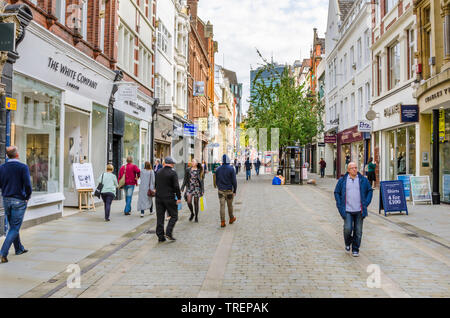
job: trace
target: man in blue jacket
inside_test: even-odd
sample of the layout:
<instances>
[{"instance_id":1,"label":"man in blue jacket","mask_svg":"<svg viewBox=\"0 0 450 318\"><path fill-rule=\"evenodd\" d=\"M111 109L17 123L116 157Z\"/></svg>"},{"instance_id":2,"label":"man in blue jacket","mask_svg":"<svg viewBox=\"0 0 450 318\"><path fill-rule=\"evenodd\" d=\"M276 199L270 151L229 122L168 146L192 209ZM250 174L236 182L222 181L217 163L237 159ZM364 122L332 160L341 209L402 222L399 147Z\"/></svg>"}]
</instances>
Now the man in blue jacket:
<instances>
[{"instance_id":1,"label":"man in blue jacket","mask_svg":"<svg viewBox=\"0 0 450 318\"><path fill-rule=\"evenodd\" d=\"M337 207L340 214L344 221L344 232L345 249L348 253L351 247L353 256L355 257L359 256L359 252L362 236L363 220L367 215L367 208L371 202L372 198L373 190L367 178L360 174L357 170L357 166L354 162L350 162L347 168L348 172L340 178L336 186L334 193Z\"/></svg>"},{"instance_id":2,"label":"man in blue jacket","mask_svg":"<svg viewBox=\"0 0 450 318\"><path fill-rule=\"evenodd\" d=\"M4 209L9 225L9 230L0 252L1 256L1 263L8 262L7 256L12 243L14 246L16 255L20 255L27 252L20 240L19 231L22 224L28 201L30 198L32 191L30 176L28 166L22 163L18 160L19 156L16 146L11 146L7 148L7 155L9 159L6 163L0 166L0 187L2 191Z\"/></svg>"},{"instance_id":3,"label":"man in blue jacket","mask_svg":"<svg viewBox=\"0 0 450 318\"><path fill-rule=\"evenodd\" d=\"M225 201L227 202L229 218L229 224L235 223L236 219L233 214L233 199L236 194L237 187L236 174L235 170L230 164L230 160L225 153L222 160L223 164L217 168L216 173L216 177L215 181L218 189L218 195L220 202L220 207L221 227L225 227Z\"/></svg>"}]
</instances>

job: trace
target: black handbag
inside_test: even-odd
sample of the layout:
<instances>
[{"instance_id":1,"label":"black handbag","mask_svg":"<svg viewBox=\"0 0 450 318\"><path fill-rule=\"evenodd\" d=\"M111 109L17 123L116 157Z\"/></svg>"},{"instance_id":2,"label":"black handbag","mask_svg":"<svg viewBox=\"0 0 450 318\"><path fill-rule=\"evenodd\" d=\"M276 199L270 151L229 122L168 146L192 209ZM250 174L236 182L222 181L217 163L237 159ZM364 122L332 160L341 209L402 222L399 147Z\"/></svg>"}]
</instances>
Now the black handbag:
<instances>
[{"instance_id":1,"label":"black handbag","mask_svg":"<svg viewBox=\"0 0 450 318\"><path fill-rule=\"evenodd\" d=\"M95 191L94 196L98 197L100 200L101 195L101 192L103 188L103 178L104 174L103 172L101 181L98 185Z\"/></svg>"}]
</instances>

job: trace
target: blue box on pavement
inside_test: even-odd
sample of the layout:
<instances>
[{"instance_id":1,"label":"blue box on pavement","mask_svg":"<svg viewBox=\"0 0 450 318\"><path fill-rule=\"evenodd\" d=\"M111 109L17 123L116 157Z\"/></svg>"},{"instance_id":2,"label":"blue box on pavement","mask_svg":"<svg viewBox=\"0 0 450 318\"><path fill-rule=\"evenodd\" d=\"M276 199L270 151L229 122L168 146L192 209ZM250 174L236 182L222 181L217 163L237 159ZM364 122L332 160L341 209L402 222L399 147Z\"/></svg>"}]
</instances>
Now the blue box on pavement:
<instances>
[{"instance_id":1,"label":"blue box on pavement","mask_svg":"<svg viewBox=\"0 0 450 318\"><path fill-rule=\"evenodd\" d=\"M386 213L406 211L406 215L408 215L407 204L405 196L404 187L403 181L399 180L395 180L393 181L384 181L380 182L380 191L379 210L379 214L383 209L386 217Z\"/></svg>"}]
</instances>

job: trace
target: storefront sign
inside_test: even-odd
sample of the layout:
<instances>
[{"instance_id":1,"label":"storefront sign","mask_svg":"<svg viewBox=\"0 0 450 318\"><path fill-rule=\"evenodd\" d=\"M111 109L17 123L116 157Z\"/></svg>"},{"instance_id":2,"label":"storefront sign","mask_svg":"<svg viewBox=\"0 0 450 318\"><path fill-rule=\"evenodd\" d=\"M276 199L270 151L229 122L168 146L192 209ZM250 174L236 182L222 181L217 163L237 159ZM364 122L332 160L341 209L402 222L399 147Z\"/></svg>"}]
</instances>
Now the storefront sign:
<instances>
[{"instance_id":1,"label":"storefront sign","mask_svg":"<svg viewBox=\"0 0 450 318\"><path fill-rule=\"evenodd\" d=\"M151 110L152 106L144 101L138 98L136 102L128 100L126 101L115 101L113 106L114 108L134 117L145 120L151 122Z\"/></svg>"},{"instance_id":2,"label":"storefront sign","mask_svg":"<svg viewBox=\"0 0 450 318\"><path fill-rule=\"evenodd\" d=\"M60 74L66 77L68 81L67 81L66 85L78 91L80 85L84 85L93 89L96 89L99 83L81 72L71 68L68 65L56 60L51 57L48 57L48 62L47 66L50 70Z\"/></svg>"},{"instance_id":3,"label":"storefront sign","mask_svg":"<svg viewBox=\"0 0 450 318\"><path fill-rule=\"evenodd\" d=\"M399 180L403 182L404 188L405 197L407 197L407 199L411 200L410 189L410 177L414 175L408 174L404 175L399 175L397 176L397 180Z\"/></svg>"},{"instance_id":4,"label":"storefront sign","mask_svg":"<svg viewBox=\"0 0 450 318\"><path fill-rule=\"evenodd\" d=\"M194 81L194 87L193 96L204 96L205 94L205 83L202 81Z\"/></svg>"},{"instance_id":5,"label":"storefront sign","mask_svg":"<svg viewBox=\"0 0 450 318\"><path fill-rule=\"evenodd\" d=\"M81 54L79 50L69 45L50 32L40 27L38 29L34 24L30 24L27 28L27 33L18 49L17 49L20 57L14 65L14 70L27 76L54 86L59 89L71 91L95 102L101 105L108 105L115 75L113 71L98 63L91 59L88 63L88 58Z\"/></svg>"},{"instance_id":6,"label":"storefront sign","mask_svg":"<svg viewBox=\"0 0 450 318\"><path fill-rule=\"evenodd\" d=\"M8 110L17 110L17 100L13 98L7 97L5 99L5 108Z\"/></svg>"},{"instance_id":7,"label":"storefront sign","mask_svg":"<svg viewBox=\"0 0 450 318\"><path fill-rule=\"evenodd\" d=\"M318 147L325 147L325 143L323 142L318 142Z\"/></svg>"},{"instance_id":8,"label":"storefront sign","mask_svg":"<svg viewBox=\"0 0 450 318\"><path fill-rule=\"evenodd\" d=\"M197 136L197 126L193 124L186 124L185 122L184 127L184 136Z\"/></svg>"},{"instance_id":9,"label":"storefront sign","mask_svg":"<svg viewBox=\"0 0 450 318\"><path fill-rule=\"evenodd\" d=\"M417 202L432 201L430 183L429 176L413 176L410 178L411 182L411 194L413 202L413 203Z\"/></svg>"},{"instance_id":10,"label":"storefront sign","mask_svg":"<svg viewBox=\"0 0 450 318\"><path fill-rule=\"evenodd\" d=\"M359 128L356 126L353 127L343 131L337 135L340 135L341 144L351 143L364 140L363 139L363 134L357 130Z\"/></svg>"},{"instance_id":11,"label":"storefront sign","mask_svg":"<svg viewBox=\"0 0 450 318\"><path fill-rule=\"evenodd\" d=\"M15 51L15 33L16 35L15 27L15 23L0 23L0 51Z\"/></svg>"},{"instance_id":12,"label":"storefront sign","mask_svg":"<svg viewBox=\"0 0 450 318\"><path fill-rule=\"evenodd\" d=\"M386 213L406 211L407 216L408 214L407 205L405 197L403 181L398 180L392 181L381 181L380 184L379 214L383 210L386 217Z\"/></svg>"},{"instance_id":13,"label":"storefront sign","mask_svg":"<svg viewBox=\"0 0 450 318\"><path fill-rule=\"evenodd\" d=\"M419 122L419 109L418 105L401 105L401 116L400 120L402 123L413 122Z\"/></svg>"},{"instance_id":14,"label":"storefront sign","mask_svg":"<svg viewBox=\"0 0 450 318\"><path fill-rule=\"evenodd\" d=\"M366 132L370 133L372 130L372 123L370 121L360 120L358 122L358 131L361 132Z\"/></svg>"},{"instance_id":15,"label":"storefront sign","mask_svg":"<svg viewBox=\"0 0 450 318\"><path fill-rule=\"evenodd\" d=\"M73 173L75 181L75 187L77 190L84 189L94 189L96 188L93 173L92 163L82 163L84 164L77 163L73 163Z\"/></svg>"},{"instance_id":16,"label":"storefront sign","mask_svg":"<svg viewBox=\"0 0 450 318\"><path fill-rule=\"evenodd\" d=\"M324 136L324 142L327 143L333 143L333 144L337 142L337 137L338 136L334 135L329 136L331 135L326 136L328 135Z\"/></svg>"},{"instance_id":17,"label":"storefront sign","mask_svg":"<svg viewBox=\"0 0 450 318\"><path fill-rule=\"evenodd\" d=\"M442 97L449 99L450 97L450 87L449 87L442 89L430 95L425 98L425 103L428 103L434 100L439 99Z\"/></svg>"},{"instance_id":18,"label":"storefront sign","mask_svg":"<svg viewBox=\"0 0 450 318\"><path fill-rule=\"evenodd\" d=\"M400 113L400 108L401 104L396 104L396 105L389 107L385 108L384 111L384 117L389 117L397 113Z\"/></svg>"},{"instance_id":19,"label":"storefront sign","mask_svg":"<svg viewBox=\"0 0 450 318\"><path fill-rule=\"evenodd\" d=\"M450 202L450 174L444 174L443 177L443 201L448 202Z\"/></svg>"}]
</instances>

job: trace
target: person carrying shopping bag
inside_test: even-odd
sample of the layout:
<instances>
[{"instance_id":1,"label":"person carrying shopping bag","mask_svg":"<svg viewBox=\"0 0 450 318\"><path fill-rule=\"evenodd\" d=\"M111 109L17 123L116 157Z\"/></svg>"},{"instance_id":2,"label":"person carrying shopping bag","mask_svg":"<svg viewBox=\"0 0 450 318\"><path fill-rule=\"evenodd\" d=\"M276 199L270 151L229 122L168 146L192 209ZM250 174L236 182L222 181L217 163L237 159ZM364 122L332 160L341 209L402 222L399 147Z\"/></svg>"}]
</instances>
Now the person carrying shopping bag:
<instances>
[{"instance_id":1,"label":"person carrying shopping bag","mask_svg":"<svg viewBox=\"0 0 450 318\"><path fill-rule=\"evenodd\" d=\"M141 217L144 217L145 210L150 209L150 216L153 212L152 209L153 203L153 199L155 188L155 174L151 167L151 162L146 161L144 166L144 170L141 170L140 177L140 182L138 198L137 209L141 211ZM151 194L151 196L148 195Z\"/></svg>"},{"instance_id":2,"label":"person carrying shopping bag","mask_svg":"<svg viewBox=\"0 0 450 318\"><path fill-rule=\"evenodd\" d=\"M199 198L203 196L204 191L203 172L202 165L198 163L196 159L193 159L191 163L191 167L186 170L186 171L181 189L181 193L186 187L186 191L184 195L191 213L189 220L190 222L194 217L194 213L193 209L192 200L194 197L195 213L195 222L198 222L199 202Z\"/></svg>"},{"instance_id":3,"label":"person carrying shopping bag","mask_svg":"<svg viewBox=\"0 0 450 318\"><path fill-rule=\"evenodd\" d=\"M105 208L105 220L106 222L110 221L110 210L112 202L116 195L116 190L119 186L117 179L117 177L113 174L114 168L113 164L108 164L106 168L106 172L105 172L98 178L98 182L102 184L101 193L101 197L104 203Z\"/></svg>"}]
</instances>

